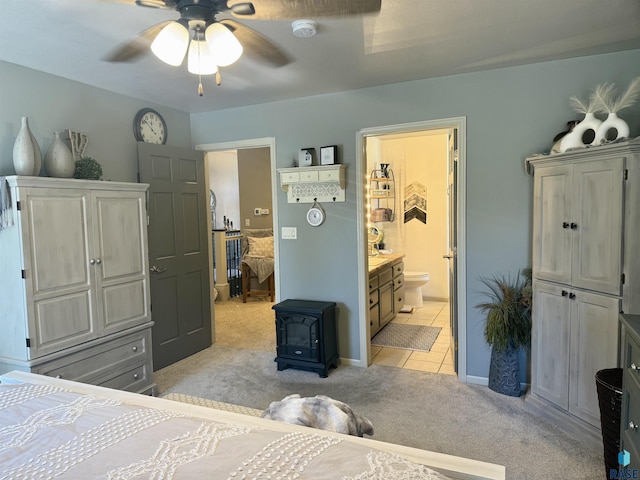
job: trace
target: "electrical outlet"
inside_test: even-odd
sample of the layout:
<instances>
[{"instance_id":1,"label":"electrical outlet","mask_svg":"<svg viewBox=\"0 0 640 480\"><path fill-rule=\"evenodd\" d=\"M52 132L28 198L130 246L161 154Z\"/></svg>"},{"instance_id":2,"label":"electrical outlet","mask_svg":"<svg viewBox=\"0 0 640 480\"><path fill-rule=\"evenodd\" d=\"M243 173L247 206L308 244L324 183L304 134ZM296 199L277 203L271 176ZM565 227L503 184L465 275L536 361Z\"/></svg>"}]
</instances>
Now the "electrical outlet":
<instances>
[{"instance_id":1,"label":"electrical outlet","mask_svg":"<svg viewBox=\"0 0 640 480\"><path fill-rule=\"evenodd\" d=\"M246 227L250 227L250 220L251 219L247 218L245 220L245 225Z\"/></svg>"},{"instance_id":2,"label":"electrical outlet","mask_svg":"<svg viewBox=\"0 0 640 480\"><path fill-rule=\"evenodd\" d=\"M284 239L290 239L294 240L297 239L297 228L295 227L282 227L282 231L281 238Z\"/></svg>"}]
</instances>

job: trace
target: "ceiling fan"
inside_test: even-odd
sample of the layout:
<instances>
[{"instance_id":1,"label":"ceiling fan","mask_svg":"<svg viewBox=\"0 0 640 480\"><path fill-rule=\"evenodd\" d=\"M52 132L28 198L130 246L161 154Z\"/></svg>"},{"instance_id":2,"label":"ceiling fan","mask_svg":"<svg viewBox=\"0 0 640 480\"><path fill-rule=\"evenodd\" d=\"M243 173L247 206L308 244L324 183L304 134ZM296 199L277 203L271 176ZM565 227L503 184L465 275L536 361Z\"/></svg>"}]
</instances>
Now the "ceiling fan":
<instances>
[{"instance_id":1,"label":"ceiling fan","mask_svg":"<svg viewBox=\"0 0 640 480\"><path fill-rule=\"evenodd\" d=\"M282 66L291 62L287 54L261 34L240 22L230 18L217 19L218 15L229 14L236 18L255 20L276 20L327 17L344 17L379 12L382 0L256 0L249 2L238 0L113 0L145 7L176 10L181 18L156 24L145 30L136 38L124 44L107 56L106 60L112 62L122 62L134 60L150 50L164 62L176 66L181 65L187 55L189 72L199 75L216 74L216 83L220 85L219 67L227 66L235 62L243 53L275 66ZM198 87L198 95L203 95L201 81Z\"/></svg>"}]
</instances>

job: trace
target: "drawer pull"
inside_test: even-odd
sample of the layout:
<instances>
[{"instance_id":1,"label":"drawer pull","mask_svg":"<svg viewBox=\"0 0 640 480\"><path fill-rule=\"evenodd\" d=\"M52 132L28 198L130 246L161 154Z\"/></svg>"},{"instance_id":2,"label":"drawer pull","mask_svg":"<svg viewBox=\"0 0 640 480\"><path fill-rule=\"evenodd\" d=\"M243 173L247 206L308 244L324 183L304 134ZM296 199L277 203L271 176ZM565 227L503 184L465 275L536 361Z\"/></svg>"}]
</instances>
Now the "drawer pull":
<instances>
[{"instance_id":1,"label":"drawer pull","mask_svg":"<svg viewBox=\"0 0 640 480\"><path fill-rule=\"evenodd\" d=\"M638 424L636 424L632 421L630 421L629 424L629 428L635 430L639 429L638 428Z\"/></svg>"},{"instance_id":2,"label":"drawer pull","mask_svg":"<svg viewBox=\"0 0 640 480\"><path fill-rule=\"evenodd\" d=\"M138 373L134 373L133 376L134 380L138 380L139 379L139 375Z\"/></svg>"},{"instance_id":3,"label":"drawer pull","mask_svg":"<svg viewBox=\"0 0 640 480\"><path fill-rule=\"evenodd\" d=\"M137 352L138 351L138 347L137 346L133 346L133 349L132 347L133 352Z\"/></svg>"}]
</instances>

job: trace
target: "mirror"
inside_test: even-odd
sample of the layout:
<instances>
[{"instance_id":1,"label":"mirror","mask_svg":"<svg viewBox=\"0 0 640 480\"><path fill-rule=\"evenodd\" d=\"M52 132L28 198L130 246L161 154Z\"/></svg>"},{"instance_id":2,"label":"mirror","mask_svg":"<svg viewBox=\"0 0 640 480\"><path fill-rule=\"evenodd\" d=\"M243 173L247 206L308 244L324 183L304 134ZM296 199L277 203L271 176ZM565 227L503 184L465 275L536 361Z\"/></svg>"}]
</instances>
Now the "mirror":
<instances>
[{"instance_id":1,"label":"mirror","mask_svg":"<svg viewBox=\"0 0 640 480\"><path fill-rule=\"evenodd\" d=\"M374 225L370 226L368 232L369 255L371 256L378 255L379 253L376 247L377 244L379 244L383 237L383 233L381 229Z\"/></svg>"}]
</instances>

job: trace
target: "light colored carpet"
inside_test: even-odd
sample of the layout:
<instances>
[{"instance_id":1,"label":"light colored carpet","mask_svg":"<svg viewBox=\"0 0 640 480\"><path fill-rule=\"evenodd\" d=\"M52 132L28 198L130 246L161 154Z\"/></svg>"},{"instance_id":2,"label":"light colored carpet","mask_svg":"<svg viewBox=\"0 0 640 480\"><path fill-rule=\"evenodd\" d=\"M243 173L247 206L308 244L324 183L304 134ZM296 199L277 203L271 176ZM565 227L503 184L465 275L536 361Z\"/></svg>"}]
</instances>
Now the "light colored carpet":
<instances>
[{"instance_id":1,"label":"light colored carpet","mask_svg":"<svg viewBox=\"0 0 640 480\"><path fill-rule=\"evenodd\" d=\"M374 336L371 341L372 345L412 350L430 351L442 328L429 326L394 323L389 323Z\"/></svg>"},{"instance_id":2,"label":"light colored carpet","mask_svg":"<svg viewBox=\"0 0 640 480\"><path fill-rule=\"evenodd\" d=\"M366 368L341 365L323 379L314 373L291 369L278 372L272 352L240 349L216 345L154 373L160 394L177 393L263 410L271 403L295 392L303 396L327 395L344 402L372 421L375 429L373 439L505 465L508 480L548 480L554 478L589 480L602 480L604 465L602 449L594 450L582 444L553 425L526 411L523 397L510 397L498 394L483 386L463 384L454 376L376 365Z\"/></svg>"},{"instance_id":3,"label":"light colored carpet","mask_svg":"<svg viewBox=\"0 0 640 480\"><path fill-rule=\"evenodd\" d=\"M247 299L247 303L242 303L242 296L225 301L218 301L214 302L215 326L215 344L221 346L227 346L244 349L266 351L276 353L276 342L275 313L271 308L275 303L270 301L270 297L251 297Z\"/></svg>"}]
</instances>

